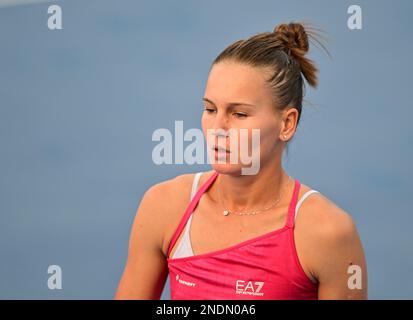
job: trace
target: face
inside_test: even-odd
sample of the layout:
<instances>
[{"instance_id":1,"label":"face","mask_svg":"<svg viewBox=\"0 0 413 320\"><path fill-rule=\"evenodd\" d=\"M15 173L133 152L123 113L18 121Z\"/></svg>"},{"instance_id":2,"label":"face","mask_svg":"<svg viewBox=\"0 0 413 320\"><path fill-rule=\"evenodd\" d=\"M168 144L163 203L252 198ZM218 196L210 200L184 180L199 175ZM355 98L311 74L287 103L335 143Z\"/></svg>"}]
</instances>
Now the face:
<instances>
[{"instance_id":1,"label":"face","mask_svg":"<svg viewBox=\"0 0 413 320\"><path fill-rule=\"evenodd\" d=\"M280 132L284 129L283 118L283 113L275 110L273 95L266 81L268 74L265 69L249 66L241 63L224 61L216 64L211 69L207 82L204 97L204 109L202 117L202 127L207 143L209 155L213 169L221 173L232 174L240 174L243 168L254 166L254 156L258 161L259 168L272 161L282 153L284 141L280 140ZM259 141L257 146L257 131L259 135Z\"/></svg>"}]
</instances>

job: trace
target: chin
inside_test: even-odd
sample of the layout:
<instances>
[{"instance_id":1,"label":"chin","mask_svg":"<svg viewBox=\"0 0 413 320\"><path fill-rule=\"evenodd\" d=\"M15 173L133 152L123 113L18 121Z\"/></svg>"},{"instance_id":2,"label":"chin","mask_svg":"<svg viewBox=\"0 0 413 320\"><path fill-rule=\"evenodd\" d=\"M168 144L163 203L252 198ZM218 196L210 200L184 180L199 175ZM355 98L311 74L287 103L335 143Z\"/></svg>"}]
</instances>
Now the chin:
<instances>
[{"instance_id":1,"label":"chin","mask_svg":"<svg viewBox=\"0 0 413 320\"><path fill-rule=\"evenodd\" d=\"M220 174L224 174L237 176L241 175L241 170L243 166L238 164L222 163L223 164L218 163L214 163L212 164L211 165L212 169Z\"/></svg>"}]
</instances>

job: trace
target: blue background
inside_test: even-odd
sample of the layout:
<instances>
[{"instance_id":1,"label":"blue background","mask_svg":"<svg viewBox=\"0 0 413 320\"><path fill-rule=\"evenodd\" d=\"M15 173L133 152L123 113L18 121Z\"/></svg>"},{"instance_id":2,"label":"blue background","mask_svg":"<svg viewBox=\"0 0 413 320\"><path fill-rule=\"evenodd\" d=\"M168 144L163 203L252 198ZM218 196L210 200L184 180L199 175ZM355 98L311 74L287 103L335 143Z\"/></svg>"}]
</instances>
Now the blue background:
<instances>
[{"instance_id":1,"label":"blue background","mask_svg":"<svg viewBox=\"0 0 413 320\"><path fill-rule=\"evenodd\" d=\"M63 12L63 29L51 31L47 28L47 8L51 3L37 3L7 6L5 0L0 3L0 299L112 299L126 261L129 232L138 205L145 190L152 185L183 173L209 170L209 165L154 165L151 155L153 147L152 132L159 128L169 128L173 133L174 121L184 120L184 130L200 127L203 92L210 64L217 54L232 42L259 32L271 31L278 23L303 20L312 22L327 32L332 59L313 45L309 55L320 67L320 84L317 90L308 89L301 122L283 164L288 173L323 193L353 216L362 239L368 264L369 299L413 298L412 210L410 202L412 194L413 133L411 118L413 114L411 82L412 23L413 2L409 1L281 1L57 1ZM347 9L352 3L361 5L363 12L363 30L354 31L347 28ZM49 290L47 268L53 264L61 266L63 273L63 290ZM161 298L169 299L168 283Z\"/></svg>"}]
</instances>

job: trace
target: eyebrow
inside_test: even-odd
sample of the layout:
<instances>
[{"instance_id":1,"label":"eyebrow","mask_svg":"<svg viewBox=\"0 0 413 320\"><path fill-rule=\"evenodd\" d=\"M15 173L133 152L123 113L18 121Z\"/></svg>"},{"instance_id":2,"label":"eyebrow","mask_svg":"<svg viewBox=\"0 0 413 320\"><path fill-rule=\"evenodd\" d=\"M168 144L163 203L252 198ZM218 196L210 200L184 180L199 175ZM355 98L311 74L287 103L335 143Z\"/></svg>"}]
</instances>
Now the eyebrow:
<instances>
[{"instance_id":1,"label":"eyebrow","mask_svg":"<svg viewBox=\"0 0 413 320\"><path fill-rule=\"evenodd\" d=\"M247 103L243 102L232 102L227 104L229 108L230 107L243 106L254 107L254 105L252 104ZM212 104L215 106L216 106L214 102L211 100L205 97L204 96L203 100Z\"/></svg>"}]
</instances>

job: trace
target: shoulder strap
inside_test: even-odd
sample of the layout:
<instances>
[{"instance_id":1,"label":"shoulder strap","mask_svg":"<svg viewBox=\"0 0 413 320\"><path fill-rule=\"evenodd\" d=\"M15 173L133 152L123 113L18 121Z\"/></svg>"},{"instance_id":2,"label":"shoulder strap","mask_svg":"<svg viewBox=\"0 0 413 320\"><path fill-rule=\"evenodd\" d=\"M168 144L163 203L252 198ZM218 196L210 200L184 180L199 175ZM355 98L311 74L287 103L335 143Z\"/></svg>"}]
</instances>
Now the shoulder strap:
<instances>
[{"instance_id":1,"label":"shoulder strap","mask_svg":"<svg viewBox=\"0 0 413 320\"><path fill-rule=\"evenodd\" d=\"M210 187L217 177L219 173L215 171L211 176L201 187L195 194L187 208L169 244L168 250L167 253L167 257L169 258L171 251L183 229L186 224L186 223L197 204L203 193Z\"/></svg>"},{"instance_id":2,"label":"shoulder strap","mask_svg":"<svg viewBox=\"0 0 413 320\"><path fill-rule=\"evenodd\" d=\"M292 228L294 224L294 220L296 204L297 204L298 196L300 188L300 182L296 179L294 179L294 189L292 197L289 205L287 219L287 226Z\"/></svg>"},{"instance_id":3,"label":"shoulder strap","mask_svg":"<svg viewBox=\"0 0 413 320\"><path fill-rule=\"evenodd\" d=\"M294 220L295 222L297 215L298 211L301 205L307 197L314 193L319 193L319 191L312 189L314 190L310 190L305 193L304 194L298 202L295 209Z\"/></svg>"},{"instance_id":4,"label":"shoulder strap","mask_svg":"<svg viewBox=\"0 0 413 320\"><path fill-rule=\"evenodd\" d=\"M192 200L196 193L200 178L203 172L199 172L195 174L193 181L192 187L191 196L190 200Z\"/></svg>"}]
</instances>

